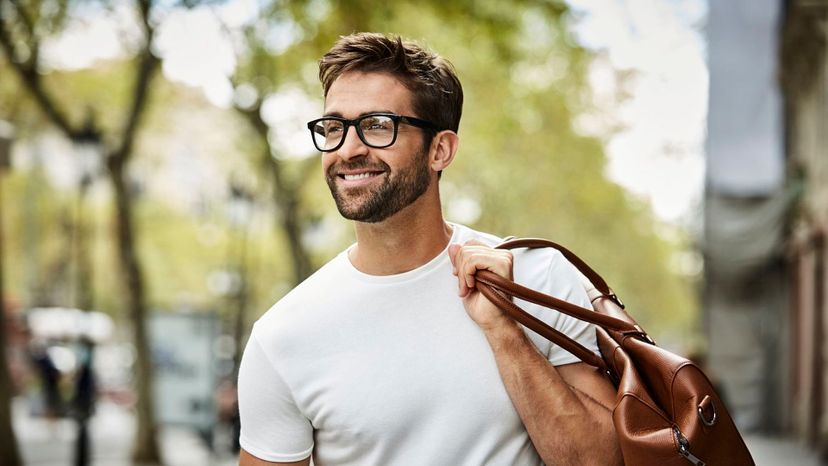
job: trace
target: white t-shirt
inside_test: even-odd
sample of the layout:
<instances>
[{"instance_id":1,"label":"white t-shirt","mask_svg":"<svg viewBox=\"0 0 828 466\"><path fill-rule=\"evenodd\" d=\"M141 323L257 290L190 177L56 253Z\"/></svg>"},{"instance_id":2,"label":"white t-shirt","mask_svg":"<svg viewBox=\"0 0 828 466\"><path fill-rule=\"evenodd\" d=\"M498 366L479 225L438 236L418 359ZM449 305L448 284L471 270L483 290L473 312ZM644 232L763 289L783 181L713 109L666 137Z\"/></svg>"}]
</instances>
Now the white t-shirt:
<instances>
[{"instance_id":1,"label":"white t-shirt","mask_svg":"<svg viewBox=\"0 0 828 466\"><path fill-rule=\"evenodd\" d=\"M507 465L538 465L542 464L507 394L485 336L464 310L447 251L415 270L392 276L370 276L355 269L344 251L284 297L256 322L244 353L238 381L242 447L251 454L266 461L287 462L301 460L313 454L315 466L422 465L454 466ZM573 268L557 250L515 250L515 281L588 308L590 303ZM517 304L597 353L594 327L556 312L517 300ZM554 365L578 362L576 358L528 329L527 334ZM475 239L494 246L500 239L453 223L452 244Z\"/></svg>"}]
</instances>

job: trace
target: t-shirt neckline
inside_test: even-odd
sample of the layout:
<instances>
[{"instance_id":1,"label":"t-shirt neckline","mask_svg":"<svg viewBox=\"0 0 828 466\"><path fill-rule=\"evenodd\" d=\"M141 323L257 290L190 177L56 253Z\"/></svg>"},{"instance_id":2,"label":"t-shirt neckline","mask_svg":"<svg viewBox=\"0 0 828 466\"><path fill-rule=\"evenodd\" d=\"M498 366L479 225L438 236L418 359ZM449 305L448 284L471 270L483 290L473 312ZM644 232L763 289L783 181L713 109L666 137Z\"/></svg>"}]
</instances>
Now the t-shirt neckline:
<instances>
[{"instance_id":1,"label":"t-shirt neckline","mask_svg":"<svg viewBox=\"0 0 828 466\"><path fill-rule=\"evenodd\" d=\"M349 252L357 244L355 243L339 254L339 258L344 264L344 266L352 276L361 281L366 283L381 284L395 284L413 280L426 275L445 264L449 259L447 250L450 245L455 242L458 235L459 225L449 222L445 222L452 228L452 234L445 248L428 262L412 270L397 274L387 275L375 275L366 273L359 270L352 264L349 258Z\"/></svg>"}]
</instances>

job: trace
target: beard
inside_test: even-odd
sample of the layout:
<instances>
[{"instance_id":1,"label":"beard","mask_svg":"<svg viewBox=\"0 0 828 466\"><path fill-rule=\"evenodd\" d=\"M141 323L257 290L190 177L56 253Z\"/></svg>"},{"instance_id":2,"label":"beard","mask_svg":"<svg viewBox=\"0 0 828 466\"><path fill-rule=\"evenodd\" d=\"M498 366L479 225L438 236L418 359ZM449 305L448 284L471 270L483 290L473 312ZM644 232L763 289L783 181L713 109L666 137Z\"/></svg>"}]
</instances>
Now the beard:
<instances>
[{"instance_id":1,"label":"beard","mask_svg":"<svg viewBox=\"0 0 828 466\"><path fill-rule=\"evenodd\" d=\"M340 213L345 219L369 223L375 223L383 221L414 202L427 191L431 180L430 172L428 166L428 152L427 147L422 147L415 155L412 165L395 174L391 173L388 165L381 161L371 165L361 158L357 163L341 163L333 165L327 170L326 181ZM349 169L360 169L367 168L378 171L382 171L385 175L381 185L374 187L364 187L340 189L337 185L338 175L334 174L335 170L340 168Z\"/></svg>"}]
</instances>

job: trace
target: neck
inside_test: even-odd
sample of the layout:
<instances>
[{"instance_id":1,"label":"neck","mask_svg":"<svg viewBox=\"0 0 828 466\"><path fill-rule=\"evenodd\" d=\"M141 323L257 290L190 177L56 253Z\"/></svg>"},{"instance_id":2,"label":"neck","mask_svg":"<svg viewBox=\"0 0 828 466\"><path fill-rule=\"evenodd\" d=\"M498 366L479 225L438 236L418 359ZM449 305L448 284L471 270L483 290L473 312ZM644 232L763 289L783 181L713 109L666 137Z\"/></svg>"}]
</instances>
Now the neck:
<instances>
[{"instance_id":1,"label":"neck","mask_svg":"<svg viewBox=\"0 0 828 466\"><path fill-rule=\"evenodd\" d=\"M439 197L427 192L416 201L391 217L381 222L373 223L355 222L355 229L357 244L351 250L349 258L354 266L362 272L373 275L389 275L407 272L425 264L442 252L446 247L451 237L452 230L443 220Z\"/></svg>"}]
</instances>

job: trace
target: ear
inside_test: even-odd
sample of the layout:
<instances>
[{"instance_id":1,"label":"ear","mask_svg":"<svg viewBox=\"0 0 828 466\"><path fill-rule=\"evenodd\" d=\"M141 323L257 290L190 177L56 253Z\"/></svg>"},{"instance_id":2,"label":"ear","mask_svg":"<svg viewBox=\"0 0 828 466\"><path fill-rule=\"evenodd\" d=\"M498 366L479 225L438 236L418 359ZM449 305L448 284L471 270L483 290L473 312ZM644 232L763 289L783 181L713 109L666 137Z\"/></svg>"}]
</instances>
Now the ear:
<instances>
[{"instance_id":1,"label":"ear","mask_svg":"<svg viewBox=\"0 0 828 466\"><path fill-rule=\"evenodd\" d=\"M430 167L436 172L440 172L449 166L453 160L459 147L459 137L454 131L446 130L438 133L432 140L430 151Z\"/></svg>"}]
</instances>

